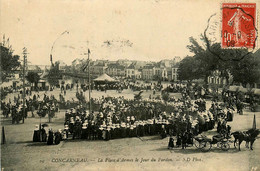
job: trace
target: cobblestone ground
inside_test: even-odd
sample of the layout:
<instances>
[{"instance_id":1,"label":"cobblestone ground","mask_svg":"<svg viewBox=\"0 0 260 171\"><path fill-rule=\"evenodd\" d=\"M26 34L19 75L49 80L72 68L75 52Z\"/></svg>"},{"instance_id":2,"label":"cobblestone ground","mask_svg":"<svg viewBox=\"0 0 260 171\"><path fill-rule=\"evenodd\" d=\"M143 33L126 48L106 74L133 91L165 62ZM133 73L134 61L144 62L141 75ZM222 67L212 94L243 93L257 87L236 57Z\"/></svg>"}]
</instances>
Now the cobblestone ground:
<instances>
[{"instance_id":1,"label":"cobblestone ground","mask_svg":"<svg viewBox=\"0 0 260 171\"><path fill-rule=\"evenodd\" d=\"M230 151L223 151L214 146L210 152L202 152L194 147L189 147L183 150L179 148L175 148L172 150L167 150L168 138L162 139L158 136L150 136L139 138L129 138L106 141L94 141L72 140L63 141L58 145L48 146L44 143L33 143L32 140L34 125L39 123L39 118L30 118L26 119L24 124L12 125L10 118L3 118L1 114L1 125L5 127L6 144L1 145L1 166L3 170L69 170L141 170L208 170L217 170L221 171L226 170L259 170L260 166L259 156L260 152L260 143L259 139L255 141L253 152L246 148L243 141L240 152L231 145ZM235 114L233 122L228 124L232 126L232 131L248 129L252 127L253 119L253 113L245 109L244 115ZM60 111L49 126L56 130L63 127L64 117L64 111ZM259 129L260 117L260 112L256 112L256 118L257 126ZM216 129L203 134L210 137L216 133ZM111 96L117 96L118 94L114 91L108 91L107 94ZM128 94L123 92L119 95L132 96L129 90ZM41 122L48 122L47 118L43 118Z\"/></svg>"}]
</instances>

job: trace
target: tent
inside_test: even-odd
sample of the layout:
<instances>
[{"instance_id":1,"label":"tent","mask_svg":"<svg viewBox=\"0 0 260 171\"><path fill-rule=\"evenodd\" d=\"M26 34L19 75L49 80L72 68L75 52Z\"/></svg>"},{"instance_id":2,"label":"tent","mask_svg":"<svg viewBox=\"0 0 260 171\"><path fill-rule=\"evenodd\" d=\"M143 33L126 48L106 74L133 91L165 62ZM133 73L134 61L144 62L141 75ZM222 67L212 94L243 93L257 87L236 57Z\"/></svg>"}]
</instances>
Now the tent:
<instances>
[{"instance_id":1,"label":"tent","mask_svg":"<svg viewBox=\"0 0 260 171\"><path fill-rule=\"evenodd\" d=\"M228 88L230 89L228 90L233 92L238 91L240 86L231 86Z\"/></svg>"},{"instance_id":2,"label":"tent","mask_svg":"<svg viewBox=\"0 0 260 171\"><path fill-rule=\"evenodd\" d=\"M260 97L260 89L254 89L254 93L255 95L259 95Z\"/></svg>"},{"instance_id":3,"label":"tent","mask_svg":"<svg viewBox=\"0 0 260 171\"><path fill-rule=\"evenodd\" d=\"M245 88L241 86L230 86L229 89L229 91L233 92L237 91L245 93L248 92L247 88Z\"/></svg>"},{"instance_id":4,"label":"tent","mask_svg":"<svg viewBox=\"0 0 260 171\"><path fill-rule=\"evenodd\" d=\"M239 90L240 92L247 93L248 91L248 89L241 86L240 85Z\"/></svg>"},{"instance_id":5,"label":"tent","mask_svg":"<svg viewBox=\"0 0 260 171\"><path fill-rule=\"evenodd\" d=\"M102 75L95 79L94 78L94 82L118 82L118 81L111 77L106 74L102 74Z\"/></svg>"}]
</instances>

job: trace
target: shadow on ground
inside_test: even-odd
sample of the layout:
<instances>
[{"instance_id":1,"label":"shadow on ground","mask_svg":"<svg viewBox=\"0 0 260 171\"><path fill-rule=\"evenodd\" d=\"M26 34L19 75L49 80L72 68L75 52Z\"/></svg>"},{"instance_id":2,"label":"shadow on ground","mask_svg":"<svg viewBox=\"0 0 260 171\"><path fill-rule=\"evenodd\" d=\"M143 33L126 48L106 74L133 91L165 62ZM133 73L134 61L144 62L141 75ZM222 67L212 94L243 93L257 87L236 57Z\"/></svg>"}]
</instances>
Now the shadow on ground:
<instances>
[{"instance_id":1,"label":"shadow on ground","mask_svg":"<svg viewBox=\"0 0 260 171\"><path fill-rule=\"evenodd\" d=\"M227 150L229 151L224 151L218 148L213 147L211 150L207 151L201 151L200 149L194 148L190 148L182 149L181 147L179 148L168 149L167 147L162 147L157 149L151 150L154 151L168 151L172 153L190 154L203 153L237 153L240 152L236 149L234 148Z\"/></svg>"}]
</instances>

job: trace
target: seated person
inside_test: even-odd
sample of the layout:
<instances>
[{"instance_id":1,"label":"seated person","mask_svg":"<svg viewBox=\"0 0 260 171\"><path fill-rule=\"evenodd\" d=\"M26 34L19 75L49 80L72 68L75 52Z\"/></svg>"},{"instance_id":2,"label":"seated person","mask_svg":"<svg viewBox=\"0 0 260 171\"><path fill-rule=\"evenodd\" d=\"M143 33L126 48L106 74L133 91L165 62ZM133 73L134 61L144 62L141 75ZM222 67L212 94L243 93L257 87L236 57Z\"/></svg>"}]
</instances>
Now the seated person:
<instances>
[{"instance_id":1,"label":"seated person","mask_svg":"<svg viewBox=\"0 0 260 171\"><path fill-rule=\"evenodd\" d=\"M219 135L214 135L212 139L214 141L212 142L217 142L224 138L221 134L217 134Z\"/></svg>"}]
</instances>

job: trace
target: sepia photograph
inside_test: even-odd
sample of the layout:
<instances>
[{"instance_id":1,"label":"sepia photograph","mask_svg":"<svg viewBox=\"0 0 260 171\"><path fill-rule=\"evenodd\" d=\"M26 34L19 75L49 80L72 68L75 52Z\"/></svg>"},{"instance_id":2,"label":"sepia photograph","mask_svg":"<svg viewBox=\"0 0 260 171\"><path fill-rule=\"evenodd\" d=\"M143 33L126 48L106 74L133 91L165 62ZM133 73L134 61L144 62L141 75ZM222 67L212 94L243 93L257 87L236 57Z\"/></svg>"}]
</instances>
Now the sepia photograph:
<instances>
[{"instance_id":1,"label":"sepia photograph","mask_svg":"<svg viewBox=\"0 0 260 171\"><path fill-rule=\"evenodd\" d=\"M128 0L0 0L0 95L1 99L0 112L1 159L0 166L2 171L72 171L91 170L108 171L127 170L226 171L260 171L260 47L259 33L260 1L253 0Z\"/></svg>"}]
</instances>

